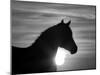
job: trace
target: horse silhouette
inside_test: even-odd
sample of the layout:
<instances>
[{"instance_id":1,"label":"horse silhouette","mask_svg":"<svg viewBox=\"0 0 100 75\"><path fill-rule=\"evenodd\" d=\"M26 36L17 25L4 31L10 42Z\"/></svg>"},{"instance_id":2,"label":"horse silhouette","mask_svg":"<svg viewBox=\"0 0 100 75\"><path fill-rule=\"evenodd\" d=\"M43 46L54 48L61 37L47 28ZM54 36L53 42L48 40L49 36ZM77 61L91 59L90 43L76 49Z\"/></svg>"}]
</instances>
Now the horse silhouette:
<instances>
[{"instance_id":1,"label":"horse silhouette","mask_svg":"<svg viewBox=\"0 0 100 75\"><path fill-rule=\"evenodd\" d=\"M57 50L58 47L61 47L67 50L72 54L75 54L77 51L77 46L74 41L73 39L72 32L70 27L71 19L68 23L64 23L63 19L61 22L56 25L49 28L42 32L40 35L32 45L26 48L20 48L12 46L12 74L20 74L35 73L49 72L53 72L57 71L56 65L54 61L54 60Z\"/></svg>"}]
</instances>

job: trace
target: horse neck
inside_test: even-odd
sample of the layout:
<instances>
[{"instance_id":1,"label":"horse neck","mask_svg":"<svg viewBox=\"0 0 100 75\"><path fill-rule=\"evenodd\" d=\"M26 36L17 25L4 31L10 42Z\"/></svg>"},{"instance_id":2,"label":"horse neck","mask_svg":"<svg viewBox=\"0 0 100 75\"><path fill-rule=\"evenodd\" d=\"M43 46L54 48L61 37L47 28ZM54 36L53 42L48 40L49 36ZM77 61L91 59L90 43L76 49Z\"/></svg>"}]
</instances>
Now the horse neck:
<instances>
[{"instance_id":1,"label":"horse neck","mask_svg":"<svg viewBox=\"0 0 100 75\"><path fill-rule=\"evenodd\" d=\"M36 40L34 43L33 42L29 48L37 48L41 46L43 49L43 47L48 49L57 50L57 49L59 45L59 44L55 42L57 41L54 42L53 40L53 44L51 41L50 43L46 42L41 42L40 40Z\"/></svg>"}]
</instances>

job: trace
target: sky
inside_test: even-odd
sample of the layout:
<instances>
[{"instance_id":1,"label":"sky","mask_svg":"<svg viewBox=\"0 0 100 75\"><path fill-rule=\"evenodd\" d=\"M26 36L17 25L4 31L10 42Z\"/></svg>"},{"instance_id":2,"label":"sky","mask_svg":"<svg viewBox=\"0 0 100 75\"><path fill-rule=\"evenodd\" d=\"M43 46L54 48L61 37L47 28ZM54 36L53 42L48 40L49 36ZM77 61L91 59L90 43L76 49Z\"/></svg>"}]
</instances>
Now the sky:
<instances>
[{"instance_id":1,"label":"sky","mask_svg":"<svg viewBox=\"0 0 100 75\"><path fill-rule=\"evenodd\" d=\"M22 47L27 47L31 45L37 39L41 32L42 32L48 28L53 26L61 22L61 21L63 18L65 23L66 21L66 23L71 19L72 22L70 26L73 32L73 37L78 47L78 52L74 55L69 54L69 53L66 55L65 64L61 66L57 66L58 71L67 70L72 70L87 69L91 69L95 68L96 60L95 62L96 58L95 55L96 51L95 44L96 33L95 26L96 22L95 24L96 16L96 8L95 6L83 5L64 4L49 3L33 2L29 2L17 1L13 0L11 4L11 28L12 40L12 44L13 46ZM66 50L65 52L67 52Z\"/></svg>"}]
</instances>

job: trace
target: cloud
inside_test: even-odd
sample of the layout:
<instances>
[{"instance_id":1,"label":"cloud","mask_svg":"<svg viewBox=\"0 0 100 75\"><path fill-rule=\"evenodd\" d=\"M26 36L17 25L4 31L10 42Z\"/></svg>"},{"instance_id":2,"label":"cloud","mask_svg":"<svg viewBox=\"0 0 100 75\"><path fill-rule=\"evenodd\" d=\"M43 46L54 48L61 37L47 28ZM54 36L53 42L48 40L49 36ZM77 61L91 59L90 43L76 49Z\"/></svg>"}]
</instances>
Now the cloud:
<instances>
[{"instance_id":1,"label":"cloud","mask_svg":"<svg viewBox=\"0 0 100 75\"><path fill-rule=\"evenodd\" d=\"M24 12L23 14L25 14L25 12L27 16L27 13L26 13L27 11L29 15L33 13L33 16L35 13L35 16L37 12L37 15L41 14L45 14L43 15L48 14L50 15L51 13L51 17L53 15L54 16L55 15L70 16L83 17L89 19L95 19L95 6L87 6L77 5L63 4L65 5L61 4L54 4L50 3L52 4L48 3L47 4L35 2L31 3L30 1L30 3L26 2L21 2L17 1L16 3L15 1L13 5L12 3L12 9L18 10ZM49 15L48 17L50 17Z\"/></svg>"},{"instance_id":2,"label":"cloud","mask_svg":"<svg viewBox=\"0 0 100 75\"><path fill-rule=\"evenodd\" d=\"M26 35L25 37L26 38L27 38L26 41L29 37L26 37L26 36L30 36L26 34L23 33L30 33L28 34L32 33L35 34L33 33L37 33L39 34L46 29L54 25L55 25L60 22L62 18L68 17L71 18L72 22L71 26L73 31L75 32L75 37L77 40L76 34L78 37L77 32L83 32L85 30L92 30L90 29L94 30L95 18L95 6L86 6L86 5L84 6L80 5L64 4L56 4L50 3L44 4L46 3L30 2L26 2L14 1L12 4L12 31L13 35L17 37L18 36L22 38L23 38L23 36L19 35L16 34L19 34ZM83 33L79 33L79 37L80 39L83 34ZM82 38L86 39L87 37L88 39L87 34L86 35L84 32L85 37L82 37ZM91 26L92 24L92 28ZM68 21L68 18L67 19ZM20 41L20 38L19 39Z\"/></svg>"}]
</instances>

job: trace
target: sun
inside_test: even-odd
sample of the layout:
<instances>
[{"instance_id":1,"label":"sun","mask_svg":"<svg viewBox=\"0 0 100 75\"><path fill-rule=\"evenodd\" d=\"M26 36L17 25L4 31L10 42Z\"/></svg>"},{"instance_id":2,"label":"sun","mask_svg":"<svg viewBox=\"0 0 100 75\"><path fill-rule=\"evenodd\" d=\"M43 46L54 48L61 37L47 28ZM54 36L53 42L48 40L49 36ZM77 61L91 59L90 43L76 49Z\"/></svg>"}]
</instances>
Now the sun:
<instances>
[{"instance_id":1,"label":"sun","mask_svg":"<svg viewBox=\"0 0 100 75\"><path fill-rule=\"evenodd\" d=\"M64 49L65 48L58 47L57 52L55 59L55 61L56 65L60 66L64 64L66 55L66 53Z\"/></svg>"}]
</instances>

